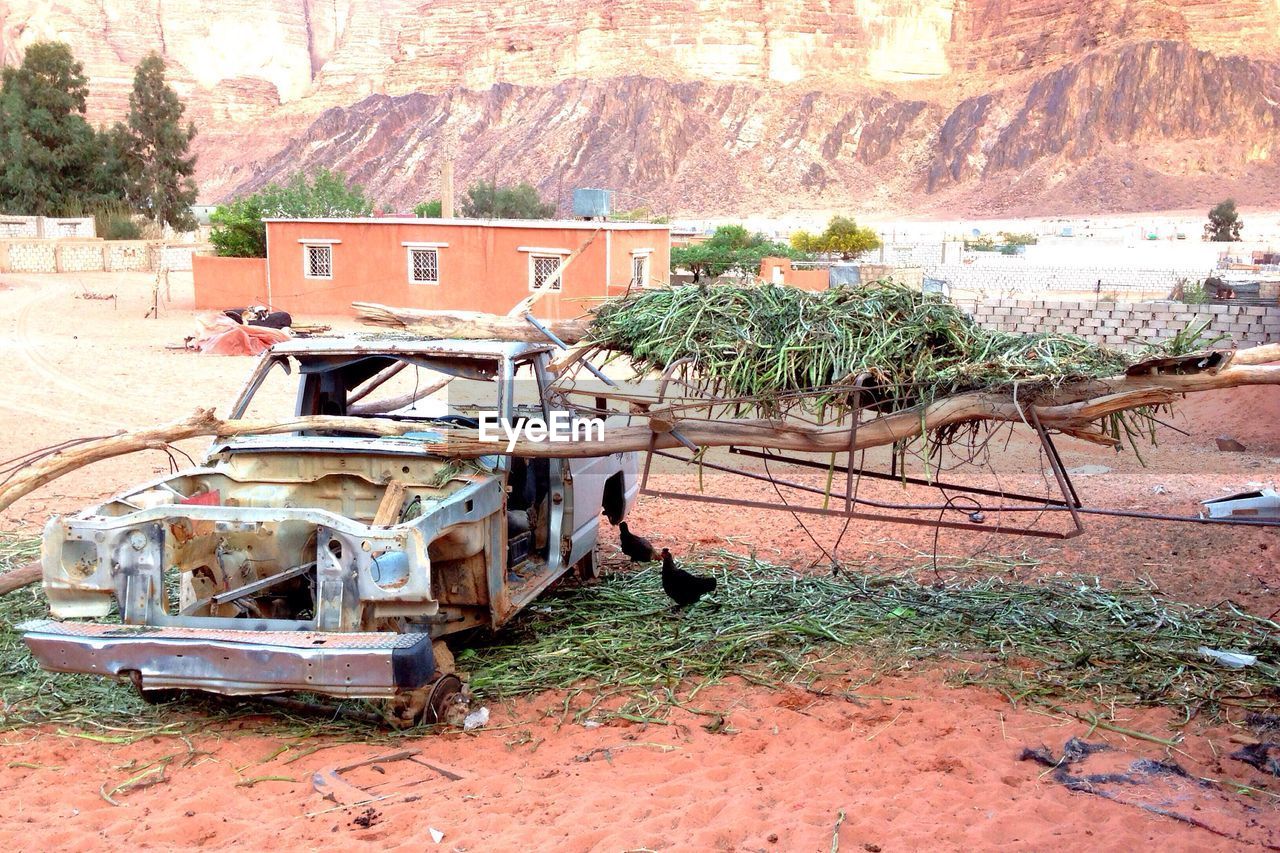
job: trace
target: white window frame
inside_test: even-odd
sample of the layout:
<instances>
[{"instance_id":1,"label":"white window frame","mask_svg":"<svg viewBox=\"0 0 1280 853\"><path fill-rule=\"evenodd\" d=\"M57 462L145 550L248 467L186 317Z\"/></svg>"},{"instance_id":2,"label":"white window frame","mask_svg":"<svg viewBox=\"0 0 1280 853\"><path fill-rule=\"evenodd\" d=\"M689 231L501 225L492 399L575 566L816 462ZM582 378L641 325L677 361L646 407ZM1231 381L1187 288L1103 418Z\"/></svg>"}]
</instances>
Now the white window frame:
<instances>
[{"instance_id":1,"label":"white window frame","mask_svg":"<svg viewBox=\"0 0 1280 853\"><path fill-rule=\"evenodd\" d=\"M333 280L334 260L333 246L337 241L325 241L323 242L306 242L302 243L303 254L302 259L304 279L321 280ZM324 250L328 255L328 275L312 275L311 256L312 250Z\"/></svg>"},{"instance_id":2,"label":"white window frame","mask_svg":"<svg viewBox=\"0 0 1280 853\"><path fill-rule=\"evenodd\" d=\"M441 272L440 265L441 259L440 246L432 245L409 244L405 246L407 265L407 275L409 284L440 286ZM435 280L419 279L415 277L415 256L416 252L432 252L435 257Z\"/></svg>"},{"instance_id":3,"label":"white window frame","mask_svg":"<svg viewBox=\"0 0 1280 853\"><path fill-rule=\"evenodd\" d=\"M651 272L650 251L631 252L631 274L630 281L632 286L641 288L645 288L649 286ZM635 272L637 262L641 263L642 274L638 277Z\"/></svg>"},{"instance_id":4,"label":"white window frame","mask_svg":"<svg viewBox=\"0 0 1280 853\"><path fill-rule=\"evenodd\" d=\"M529 292L542 292L557 293L563 291L563 272L566 254L558 252L544 252L530 251L529 256ZM555 268L561 273L553 287L539 287L536 282L536 272L537 264L539 260L557 261L559 265Z\"/></svg>"}]
</instances>

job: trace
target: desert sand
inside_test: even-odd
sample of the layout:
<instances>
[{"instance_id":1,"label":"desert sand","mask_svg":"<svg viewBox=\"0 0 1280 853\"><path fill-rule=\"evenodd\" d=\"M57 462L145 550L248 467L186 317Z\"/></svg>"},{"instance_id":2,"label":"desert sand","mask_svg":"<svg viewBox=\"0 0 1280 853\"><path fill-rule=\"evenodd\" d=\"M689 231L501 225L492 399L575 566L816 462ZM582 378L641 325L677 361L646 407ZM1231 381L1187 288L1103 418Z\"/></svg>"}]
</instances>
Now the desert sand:
<instances>
[{"instance_id":1,"label":"desert sand","mask_svg":"<svg viewBox=\"0 0 1280 853\"><path fill-rule=\"evenodd\" d=\"M855 656L848 663L850 699L816 695L799 688L722 684L699 696L725 713L725 727L713 734L705 717L674 711L669 725L609 724L591 727L562 720L560 693L492 704L490 725L475 732L391 737L378 731L359 741L272 735L267 716L209 727L180 707L174 711L175 735L130 740L127 732L49 727L0 733L0 845L13 849L83 849L94 846L310 849L353 845L395 850L958 850L1231 849L1280 844L1280 783L1227 756L1241 721L1174 720L1163 710L1114 708L1115 725L1177 742L1174 747L1097 728L1060 713L1012 705L996 692L950 687L948 663L891 673L870 682ZM4 276L0 281L0 344L8 370L0 401L0 457L8 458L64 440L183 417L198 405L225 408L253 361L172 350L194 329L189 276L177 276L159 319L143 319L151 294L147 275L85 274L77 276ZM1038 561L1025 572L1086 572L1117 580L1148 578L1174 599L1211 603L1227 597L1262 617L1280 610L1280 541L1272 531L1088 517L1085 535L1063 542L944 531L935 544L940 554L1026 554ZM1197 501L1274 481L1280 460L1280 388L1200 395L1181 406L1171 422L1191 435L1163 429L1158 447L1123 454L1062 440L1067 466L1080 469L1076 482L1088 504L1190 515ZM751 550L806 572L823 552L786 512L748 513L642 498L632 524L681 556L713 549ZM1072 735L1110 744L1124 762L1141 757L1175 760L1193 776L1223 781L1223 786L1180 785L1169 798L1199 826L1061 786L1044 767L1018 758L1025 746L1059 752ZM1 529L35 531L46 519L170 467L167 456L155 452L105 463L65 478L18 503L0 518ZM935 549L933 530L858 522L845 534L838 559L899 570ZM314 791L313 774L408 749L449 776L407 759L349 771L343 777L381 799L345 808ZM1017 435L991 452L1003 484L1043 495L1047 476L1034 444ZM105 793L167 756L166 781L107 800ZM829 549L842 523L805 519L815 541ZM696 475L663 468L664 487L691 488ZM898 485L867 483L861 495L901 500ZM1232 435L1248 448L1244 453L1221 453L1213 445L1217 435ZM735 494L769 501L770 485L732 485ZM615 541L606 531L602 547L612 555ZM712 476L707 488L731 488ZM979 468L974 480L997 476Z\"/></svg>"}]
</instances>

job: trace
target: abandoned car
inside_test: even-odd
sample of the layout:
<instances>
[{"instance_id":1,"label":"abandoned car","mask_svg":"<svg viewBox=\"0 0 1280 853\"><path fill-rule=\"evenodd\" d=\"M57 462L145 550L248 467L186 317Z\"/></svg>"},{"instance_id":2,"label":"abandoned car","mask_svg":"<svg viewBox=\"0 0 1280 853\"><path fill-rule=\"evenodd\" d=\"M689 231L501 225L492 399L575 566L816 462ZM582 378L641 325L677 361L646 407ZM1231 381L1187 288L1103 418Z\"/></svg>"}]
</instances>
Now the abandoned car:
<instances>
[{"instance_id":1,"label":"abandoned car","mask_svg":"<svg viewBox=\"0 0 1280 853\"><path fill-rule=\"evenodd\" d=\"M104 503L46 523L42 554L44 582L53 618L20 625L33 655L45 669L129 678L144 696L177 688L233 695L303 691L331 696L382 699L399 722L438 718L461 687L441 637L477 627L499 627L570 569L594 574L599 515L621 522L639 492L633 453L577 459L529 458L501 455L455 461L432 453L455 429L476 428L485 416L512 424L569 410L550 392L550 344L353 337L294 339L264 353L230 411L232 418L321 414L389 418L421 426L396 437L303 431L215 440L202 464L118 494Z\"/></svg>"}]
</instances>

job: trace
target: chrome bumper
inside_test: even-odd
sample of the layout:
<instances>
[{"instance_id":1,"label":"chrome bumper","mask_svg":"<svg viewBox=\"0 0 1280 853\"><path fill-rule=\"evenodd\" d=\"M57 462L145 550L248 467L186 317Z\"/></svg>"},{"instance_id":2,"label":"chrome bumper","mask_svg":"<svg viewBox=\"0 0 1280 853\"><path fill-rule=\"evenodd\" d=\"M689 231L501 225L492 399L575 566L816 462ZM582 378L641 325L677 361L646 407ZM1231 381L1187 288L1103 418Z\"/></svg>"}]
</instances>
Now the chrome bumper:
<instances>
[{"instance_id":1,"label":"chrome bumper","mask_svg":"<svg viewBox=\"0 0 1280 853\"><path fill-rule=\"evenodd\" d=\"M227 695L305 691L340 697L378 698L421 687L433 678L435 667L430 636L423 634L242 631L198 628L163 628L144 626L46 620L32 620L16 626L33 655L45 670L115 676L138 672L144 689L196 689Z\"/></svg>"}]
</instances>

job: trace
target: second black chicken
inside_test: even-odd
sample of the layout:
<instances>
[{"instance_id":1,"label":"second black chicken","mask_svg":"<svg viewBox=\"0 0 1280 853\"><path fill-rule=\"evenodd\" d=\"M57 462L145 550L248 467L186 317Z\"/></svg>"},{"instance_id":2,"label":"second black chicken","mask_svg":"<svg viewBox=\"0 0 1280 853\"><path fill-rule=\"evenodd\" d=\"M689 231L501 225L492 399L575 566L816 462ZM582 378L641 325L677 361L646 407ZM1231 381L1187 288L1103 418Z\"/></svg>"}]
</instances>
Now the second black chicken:
<instances>
[{"instance_id":1,"label":"second black chicken","mask_svg":"<svg viewBox=\"0 0 1280 853\"><path fill-rule=\"evenodd\" d=\"M697 602L702 596L715 590L717 583L714 577L696 575L678 567L668 549L662 548L662 583L664 591L681 608Z\"/></svg>"}]
</instances>

